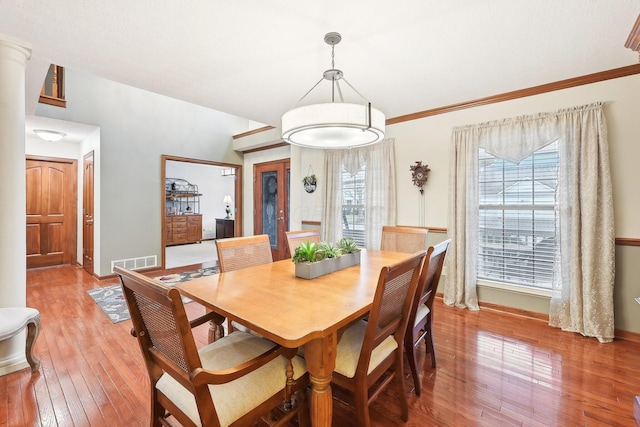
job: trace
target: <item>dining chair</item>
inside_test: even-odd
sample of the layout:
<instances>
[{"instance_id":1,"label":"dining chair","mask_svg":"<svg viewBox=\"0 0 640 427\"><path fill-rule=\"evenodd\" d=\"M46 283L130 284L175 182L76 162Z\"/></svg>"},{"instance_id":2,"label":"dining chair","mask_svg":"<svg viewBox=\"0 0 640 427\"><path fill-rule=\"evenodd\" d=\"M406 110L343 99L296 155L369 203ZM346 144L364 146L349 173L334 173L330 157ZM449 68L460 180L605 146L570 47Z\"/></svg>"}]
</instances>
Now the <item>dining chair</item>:
<instances>
[{"instance_id":1,"label":"dining chair","mask_svg":"<svg viewBox=\"0 0 640 427\"><path fill-rule=\"evenodd\" d=\"M318 243L321 241L319 229L309 229L305 230L287 231L285 232L287 239L290 258L294 255L296 248L302 244L308 241L312 243Z\"/></svg>"},{"instance_id":2,"label":"dining chair","mask_svg":"<svg viewBox=\"0 0 640 427\"><path fill-rule=\"evenodd\" d=\"M430 355L432 368L436 368L436 353L432 330L433 314L433 304L444 263L451 240L451 238L428 248L426 258L422 270L416 292L409 315L408 326L406 331L404 348L407 356L414 385L414 391L417 396L421 396L421 385L418 374L416 351L421 341L424 340L426 347L426 353Z\"/></svg>"},{"instance_id":3,"label":"dining chair","mask_svg":"<svg viewBox=\"0 0 640 427\"><path fill-rule=\"evenodd\" d=\"M271 247L268 234L262 234L260 235L239 237L222 239L216 240L216 245L219 265L221 273L232 271L273 262ZM243 326L238 324L231 319L227 319L228 331L230 333L235 329L240 329L248 332L248 329ZM216 331L217 325L212 324L209 333L209 342L212 342L218 336Z\"/></svg>"},{"instance_id":4,"label":"dining chair","mask_svg":"<svg viewBox=\"0 0 640 427\"><path fill-rule=\"evenodd\" d=\"M304 360L294 354L295 350L285 349L270 341L242 331L236 331L198 350L191 329L219 315L211 312L189 322L179 291L160 282L124 268L116 267L115 272L119 277L133 323L132 335L137 338L148 372L151 388L151 427L171 425L166 420L170 415L184 426L249 426L285 402L281 416L276 425L284 425L296 415L303 426L309 421L305 391L308 384L308 376Z\"/></svg>"},{"instance_id":5,"label":"dining chair","mask_svg":"<svg viewBox=\"0 0 640 427\"><path fill-rule=\"evenodd\" d=\"M331 382L338 387L333 397L338 404L355 411L359 426L370 426L369 405L385 387L395 380L401 408L401 419L406 422L408 418L408 407L403 383L404 337L406 331L409 313L426 253L422 251L413 255L409 259L381 269L372 306L369 312L367 320L360 320L345 329L337 345L335 367Z\"/></svg>"},{"instance_id":6,"label":"dining chair","mask_svg":"<svg viewBox=\"0 0 640 427\"><path fill-rule=\"evenodd\" d=\"M423 228L394 226L383 226L381 242L381 250L399 252L413 253L418 251L422 251L428 248L427 242L428 230Z\"/></svg>"},{"instance_id":7,"label":"dining chair","mask_svg":"<svg viewBox=\"0 0 640 427\"><path fill-rule=\"evenodd\" d=\"M271 248L269 238L267 234L261 234L261 235L238 237L222 239L216 240L217 255L221 273L273 262Z\"/></svg>"}]
</instances>

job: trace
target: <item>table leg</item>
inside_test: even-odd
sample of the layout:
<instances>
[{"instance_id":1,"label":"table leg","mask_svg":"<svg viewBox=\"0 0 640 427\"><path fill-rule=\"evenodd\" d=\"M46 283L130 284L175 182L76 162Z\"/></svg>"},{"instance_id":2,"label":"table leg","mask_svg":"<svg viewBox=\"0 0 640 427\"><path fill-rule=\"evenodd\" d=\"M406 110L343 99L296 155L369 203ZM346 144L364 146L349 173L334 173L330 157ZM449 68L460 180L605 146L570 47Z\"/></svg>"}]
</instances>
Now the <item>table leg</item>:
<instances>
[{"instance_id":1,"label":"table leg","mask_svg":"<svg viewBox=\"0 0 640 427\"><path fill-rule=\"evenodd\" d=\"M312 340L305 345L305 357L307 369L310 375L311 388L310 401L310 411L311 425L314 427L330 427L332 423L332 412L333 406L331 386L330 385L335 363L337 341L335 333L323 338Z\"/></svg>"},{"instance_id":2,"label":"table leg","mask_svg":"<svg viewBox=\"0 0 640 427\"><path fill-rule=\"evenodd\" d=\"M224 337L224 329L222 325L225 319L224 317L220 316L220 318L217 317L209 322L208 342L211 343L223 337ZM208 314L211 310L207 308L206 311Z\"/></svg>"}]
</instances>

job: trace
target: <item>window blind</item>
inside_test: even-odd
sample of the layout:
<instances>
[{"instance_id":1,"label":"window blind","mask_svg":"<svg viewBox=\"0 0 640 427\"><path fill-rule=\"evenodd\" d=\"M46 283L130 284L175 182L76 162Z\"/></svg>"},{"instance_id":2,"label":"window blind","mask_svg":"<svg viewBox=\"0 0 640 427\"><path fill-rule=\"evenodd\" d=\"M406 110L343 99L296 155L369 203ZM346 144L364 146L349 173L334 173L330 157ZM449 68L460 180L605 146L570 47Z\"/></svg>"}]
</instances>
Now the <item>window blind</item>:
<instances>
[{"instance_id":1,"label":"window blind","mask_svg":"<svg viewBox=\"0 0 640 427\"><path fill-rule=\"evenodd\" d=\"M553 279L557 223L556 200L559 159L557 141L538 150L517 164L495 157L481 148L479 155L479 241L478 278L493 281L550 289Z\"/></svg>"},{"instance_id":2,"label":"window blind","mask_svg":"<svg viewBox=\"0 0 640 427\"><path fill-rule=\"evenodd\" d=\"M341 177L342 181L342 229L343 237L351 237L361 247L365 247L365 174L366 167L364 166L353 176L342 167Z\"/></svg>"}]
</instances>

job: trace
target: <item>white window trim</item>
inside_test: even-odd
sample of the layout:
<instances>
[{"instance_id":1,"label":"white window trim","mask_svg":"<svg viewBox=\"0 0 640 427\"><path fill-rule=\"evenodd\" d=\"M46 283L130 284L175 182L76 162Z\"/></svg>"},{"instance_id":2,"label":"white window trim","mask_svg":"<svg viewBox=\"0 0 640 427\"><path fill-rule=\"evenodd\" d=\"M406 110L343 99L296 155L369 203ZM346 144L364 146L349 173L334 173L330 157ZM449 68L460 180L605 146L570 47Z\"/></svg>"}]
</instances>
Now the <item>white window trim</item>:
<instances>
[{"instance_id":1,"label":"white window trim","mask_svg":"<svg viewBox=\"0 0 640 427\"><path fill-rule=\"evenodd\" d=\"M544 289L530 286L522 285L515 285L506 283L490 281L486 280L477 280L476 285L480 288L487 288L503 290L514 293L518 294L529 295L540 297L551 298L552 292L550 289Z\"/></svg>"}]
</instances>

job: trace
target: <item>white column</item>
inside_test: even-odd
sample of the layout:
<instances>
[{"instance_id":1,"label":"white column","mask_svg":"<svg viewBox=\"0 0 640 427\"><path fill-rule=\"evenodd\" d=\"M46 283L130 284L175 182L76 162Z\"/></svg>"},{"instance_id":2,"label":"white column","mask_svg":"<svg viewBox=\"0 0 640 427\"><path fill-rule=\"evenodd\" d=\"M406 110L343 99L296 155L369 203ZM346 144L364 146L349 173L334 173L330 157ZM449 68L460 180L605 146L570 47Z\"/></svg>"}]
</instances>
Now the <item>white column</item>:
<instances>
[{"instance_id":1,"label":"white column","mask_svg":"<svg viewBox=\"0 0 640 427\"><path fill-rule=\"evenodd\" d=\"M31 54L31 49L23 43L0 35L0 273L0 307L24 307L26 303L26 200L25 177L25 65ZM0 376L27 366L24 357L25 337L23 333L11 339L0 343Z\"/></svg>"}]
</instances>

